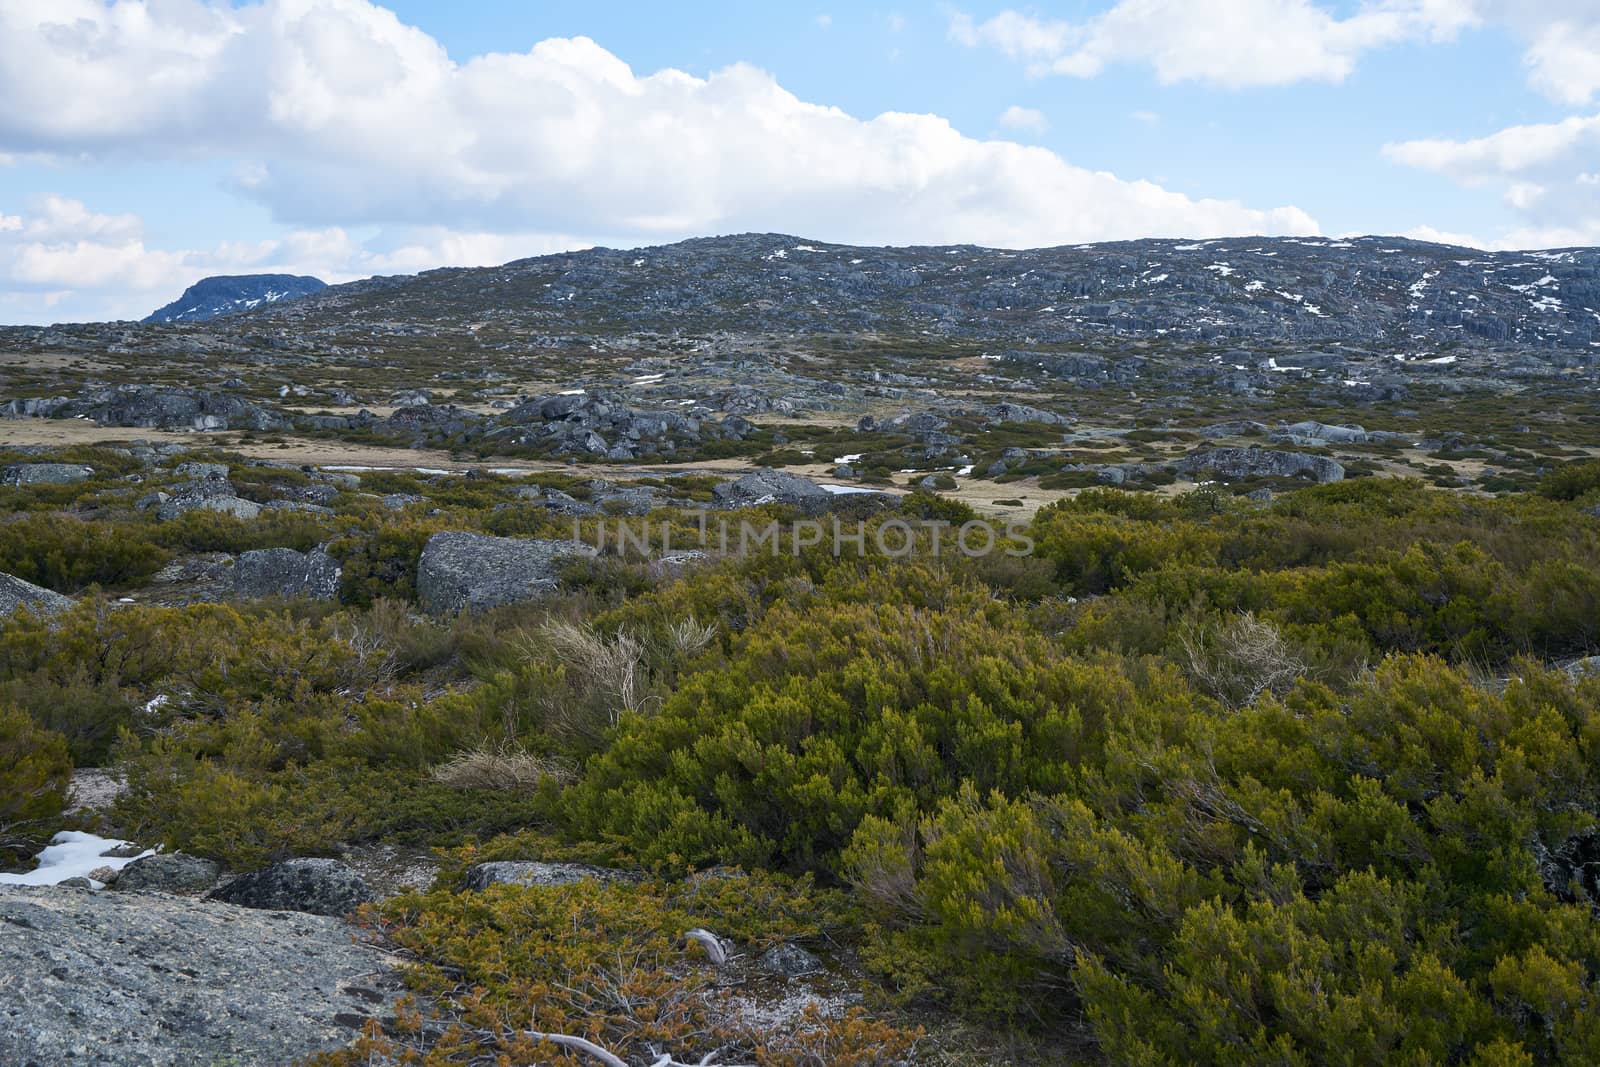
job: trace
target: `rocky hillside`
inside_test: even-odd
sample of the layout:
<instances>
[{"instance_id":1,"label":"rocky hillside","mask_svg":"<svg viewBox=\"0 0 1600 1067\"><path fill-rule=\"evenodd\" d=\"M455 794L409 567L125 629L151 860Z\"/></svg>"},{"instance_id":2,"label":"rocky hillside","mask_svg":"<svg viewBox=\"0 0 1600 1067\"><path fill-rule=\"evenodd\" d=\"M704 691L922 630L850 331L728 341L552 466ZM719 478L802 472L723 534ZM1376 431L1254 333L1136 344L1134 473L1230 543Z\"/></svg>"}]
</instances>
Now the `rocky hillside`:
<instances>
[{"instance_id":1,"label":"rocky hillside","mask_svg":"<svg viewBox=\"0 0 1600 1067\"><path fill-rule=\"evenodd\" d=\"M934 332L947 337L1042 345L1107 340L1271 342L1337 341L1355 346L1392 346L1396 351L1483 344L1575 349L1600 346L1600 249L1494 253L1394 238L1250 238L1200 241L1148 240L1018 251L972 247L865 248L763 234L701 239L634 251L599 249L523 260L492 268L443 270L336 286L311 299L258 314L310 324L342 322L476 323L694 332L713 323L724 330Z\"/></svg>"},{"instance_id":2,"label":"rocky hillside","mask_svg":"<svg viewBox=\"0 0 1600 1067\"><path fill-rule=\"evenodd\" d=\"M142 321L148 323L191 322L208 321L216 317L254 309L269 304L301 297L327 288L327 284L314 277L276 274L221 276L208 277L191 286L175 301L161 308Z\"/></svg>"}]
</instances>

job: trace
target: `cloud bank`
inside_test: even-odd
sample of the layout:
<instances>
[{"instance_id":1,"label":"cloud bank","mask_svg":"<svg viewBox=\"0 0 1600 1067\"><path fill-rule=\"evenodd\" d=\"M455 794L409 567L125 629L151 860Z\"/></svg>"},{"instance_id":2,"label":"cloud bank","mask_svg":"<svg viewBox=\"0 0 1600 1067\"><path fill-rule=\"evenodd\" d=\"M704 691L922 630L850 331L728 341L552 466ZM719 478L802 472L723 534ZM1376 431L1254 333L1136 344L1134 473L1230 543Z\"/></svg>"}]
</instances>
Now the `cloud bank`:
<instances>
[{"instance_id":1,"label":"cloud bank","mask_svg":"<svg viewBox=\"0 0 1600 1067\"><path fill-rule=\"evenodd\" d=\"M737 64L702 78L671 69L641 75L589 38L545 39L526 53L485 55L457 64L437 41L366 0L269 0L253 7L185 0L7 0L0 16L0 145L6 153L74 165L137 160L227 160L237 194L264 205L278 222L313 235L380 227L390 250L325 241L322 274L349 275L374 266L454 249L454 259L511 256L599 241L646 243L708 233L774 229L861 243L972 242L1004 247L1164 235L1315 234L1317 222L1292 205L1261 210L1227 199L1200 199L1073 164L1047 149L966 136L939 116L892 112L865 119L797 98L763 70ZM138 285L161 276L167 288L218 262L280 267L300 255L293 235L269 251L162 252L145 249L134 219L120 238L58 228L50 238L0 231L0 286L40 286L81 242L87 259L102 247L111 258L91 275ZM42 208L20 225L37 226L54 209Z\"/></svg>"}]
</instances>

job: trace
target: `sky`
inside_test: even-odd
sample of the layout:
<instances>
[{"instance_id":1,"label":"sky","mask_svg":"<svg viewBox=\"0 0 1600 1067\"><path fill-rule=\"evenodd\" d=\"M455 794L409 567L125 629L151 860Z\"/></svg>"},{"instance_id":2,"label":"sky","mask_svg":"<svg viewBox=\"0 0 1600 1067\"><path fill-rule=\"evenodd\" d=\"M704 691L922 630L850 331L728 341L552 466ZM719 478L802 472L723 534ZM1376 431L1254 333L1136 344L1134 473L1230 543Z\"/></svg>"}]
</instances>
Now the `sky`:
<instances>
[{"instance_id":1,"label":"sky","mask_svg":"<svg viewBox=\"0 0 1600 1067\"><path fill-rule=\"evenodd\" d=\"M714 234L766 230L837 243L1041 246L1143 237L1394 234L1495 249L1600 245L1600 0L1076 0L1011 7L1003 2L625 3L602 0L0 0L0 324L141 318L205 275L280 272L338 280L484 264L590 246L634 247Z\"/></svg>"}]
</instances>

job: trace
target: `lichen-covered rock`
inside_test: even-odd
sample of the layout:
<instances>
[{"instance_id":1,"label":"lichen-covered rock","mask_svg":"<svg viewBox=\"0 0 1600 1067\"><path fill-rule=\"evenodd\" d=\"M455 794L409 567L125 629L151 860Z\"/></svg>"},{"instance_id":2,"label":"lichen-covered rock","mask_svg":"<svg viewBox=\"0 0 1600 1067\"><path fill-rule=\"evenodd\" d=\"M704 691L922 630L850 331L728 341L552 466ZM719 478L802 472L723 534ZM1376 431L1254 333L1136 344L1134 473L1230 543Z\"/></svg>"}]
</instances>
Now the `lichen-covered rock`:
<instances>
[{"instance_id":1,"label":"lichen-covered rock","mask_svg":"<svg viewBox=\"0 0 1600 1067\"><path fill-rule=\"evenodd\" d=\"M373 899L371 891L363 879L347 865L337 860L321 858L296 858L236 877L210 893L207 898L247 908L303 912L314 915L335 916L345 915Z\"/></svg>"},{"instance_id":2,"label":"lichen-covered rock","mask_svg":"<svg viewBox=\"0 0 1600 1067\"><path fill-rule=\"evenodd\" d=\"M792 978L822 972L824 968L821 962L815 955L796 945L786 942L775 946L763 953L757 960L757 965L761 970L788 978Z\"/></svg>"},{"instance_id":3,"label":"lichen-covered rock","mask_svg":"<svg viewBox=\"0 0 1600 1067\"><path fill-rule=\"evenodd\" d=\"M156 507L158 518L169 522L190 510L211 510L248 520L260 516L261 505L238 497L234 486L224 478L206 477L175 486L146 498L141 503L151 503Z\"/></svg>"},{"instance_id":4,"label":"lichen-covered rock","mask_svg":"<svg viewBox=\"0 0 1600 1067\"><path fill-rule=\"evenodd\" d=\"M826 507L833 495L805 478L779 470L768 468L760 468L733 481L723 483L712 488L715 499L723 507L746 507L769 503L776 503L800 507L809 510L820 510Z\"/></svg>"},{"instance_id":5,"label":"lichen-covered rock","mask_svg":"<svg viewBox=\"0 0 1600 1067\"><path fill-rule=\"evenodd\" d=\"M0 473L0 485L19 486L37 484L68 484L86 480L93 475L93 468L84 465L60 463L31 463L6 466Z\"/></svg>"},{"instance_id":6,"label":"lichen-covered rock","mask_svg":"<svg viewBox=\"0 0 1600 1067\"><path fill-rule=\"evenodd\" d=\"M632 872L577 863L549 863L537 861L492 861L474 865L467 870L463 878L463 886L469 890L480 891L494 884L505 884L527 886L560 886L590 880L606 884L620 882L636 881L638 876Z\"/></svg>"},{"instance_id":7,"label":"lichen-covered rock","mask_svg":"<svg viewBox=\"0 0 1600 1067\"><path fill-rule=\"evenodd\" d=\"M0 1063L94 1067L187 1067L194 1064L273 1064L294 1062L313 1052L341 1047L357 1037L368 1016L388 1000L396 983L380 951L357 942L343 921L319 916L245 911L224 904L159 894L62 892L58 887L0 887L0 975L5 975L0 1003Z\"/></svg>"},{"instance_id":8,"label":"lichen-covered rock","mask_svg":"<svg viewBox=\"0 0 1600 1067\"><path fill-rule=\"evenodd\" d=\"M271 430L288 428L289 423L286 417L243 398L225 393L181 387L145 385L124 385L101 390L52 412L53 415L84 415L105 426L213 431L230 429Z\"/></svg>"},{"instance_id":9,"label":"lichen-covered rock","mask_svg":"<svg viewBox=\"0 0 1600 1067\"><path fill-rule=\"evenodd\" d=\"M1198 452L1177 461L1176 468L1187 473L1211 471L1224 477L1237 478L1257 476L1308 477L1320 483L1338 482L1344 478L1344 467L1332 459L1303 453L1256 448L1223 448Z\"/></svg>"},{"instance_id":10,"label":"lichen-covered rock","mask_svg":"<svg viewBox=\"0 0 1600 1067\"><path fill-rule=\"evenodd\" d=\"M575 541L496 537L460 531L444 531L431 536L420 557L417 584L419 602L424 611L438 616L478 610L533 599L557 588L559 568L563 561L575 557L594 557L598 552L591 546Z\"/></svg>"},{"instance_id":11,"label":"lichen-covered rock","mask_svg":"<svg viewBox=\"0 0 1600 1067\"><path fill-rule=\"evenodd\" d=\"M244 552L240 555L231 572L233 595L241 599L273 596L319 600L335 600L338 595L342 570L338 562L321 548L302 553L285 547Z\"/></svg>"},{"instance_id":12,"label":"lichen-covered rock","mask_svg":"<svg viewBox=\"0 0 1600 1067\"><path fill-rule=\"evenodd\" d=\"M4 573L0 573L0 618L8 617L25 607L39 614L54 614L69 609L74 602L71 598Z\"/></svg>"},{"instance_id":13,"label":"lichen-covered rock","mask_svg":"<svg viewBox=\"0 0 1600 1067\"><path fill-rule=\"evenodd\" d=\"M198 894L214 886L222 871L217 862L179 852L154 854L137 859L120 870L113 884L117 890L147 890L183 894Z\"/></svg>"}]
</instances>

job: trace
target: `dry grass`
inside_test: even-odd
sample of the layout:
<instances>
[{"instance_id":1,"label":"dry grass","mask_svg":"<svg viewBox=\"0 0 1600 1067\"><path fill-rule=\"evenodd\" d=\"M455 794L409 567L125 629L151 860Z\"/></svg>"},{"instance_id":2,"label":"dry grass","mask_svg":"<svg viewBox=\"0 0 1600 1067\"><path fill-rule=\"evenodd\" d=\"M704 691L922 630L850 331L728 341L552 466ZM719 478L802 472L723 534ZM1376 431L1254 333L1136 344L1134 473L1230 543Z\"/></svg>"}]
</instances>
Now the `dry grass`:
<instances>
[{"instance_id":1,"label":"dry grass","mask_svg":"<svg viewBox=\"0 0 1600 1067\"><path fill-rule=\"evenodd\" d=\"M1287 691L1308 669L1276 625L1247 612L1232 618L1213 633L1185 632L1181 639L1185 668L1200 687L1232 707L1247 707L1266 693L1281 694Z\"/></svg>"},{"instance_id":2,"label":"dry grass","mask_svg":"<svg viewBox=\"0 0 1600 1067\"><path fill-rule=\"evenodd\" d=\"M552 618L541 626L539 633L567 667L580 675L590 689L600 695L609 709L611 725L616 725L624 714L638 714L649 701L647 672L644 661L644 644L628 631L621 631L609 640L591 627Z\"/></svg>"},{"instance_id":3,"label":"dry grass","mask_svg":"<svg viewBox=\"0 0 1600 1067\"><path fill-rule=\"evenodd\" d=\"M526 792L535 790L542 782L551 781L562 785L569 784L576 779L571 770L557 761L530 754L515 746L481 747L459 753L432 769L430 776L433 781L451 788L466 790L510 792Z\"/></svg>"},{"instance_id":4,"label":"dry grass","mask_svg":"<svg viewBox=\"0 0 1600 1067\"><path fill-rule=\"evenodd\" d=\"M667 627L667 637L671 654L678 662L690 659L706 649L716 637L717 627L715 623L700 625L692 615Z\"/></svg>"}]
</instances>

